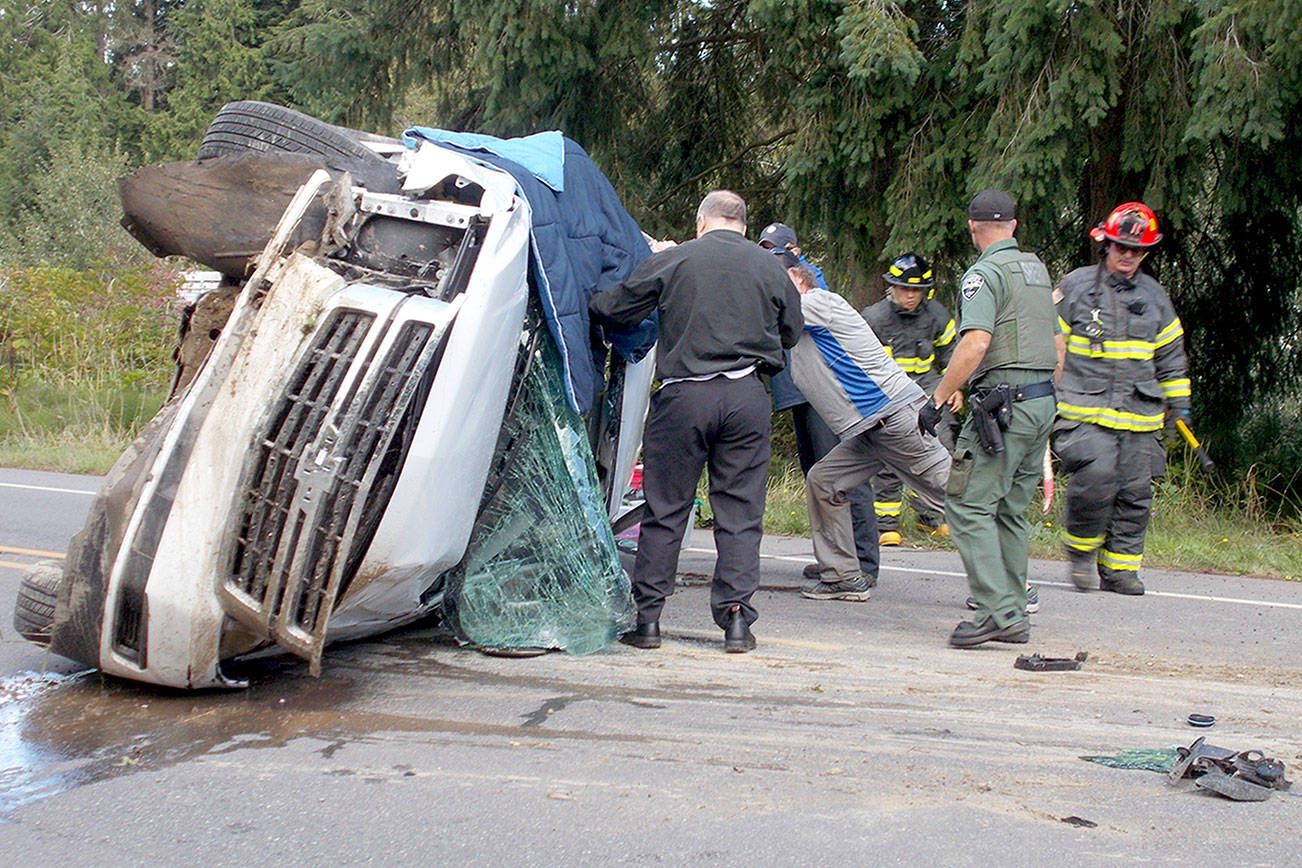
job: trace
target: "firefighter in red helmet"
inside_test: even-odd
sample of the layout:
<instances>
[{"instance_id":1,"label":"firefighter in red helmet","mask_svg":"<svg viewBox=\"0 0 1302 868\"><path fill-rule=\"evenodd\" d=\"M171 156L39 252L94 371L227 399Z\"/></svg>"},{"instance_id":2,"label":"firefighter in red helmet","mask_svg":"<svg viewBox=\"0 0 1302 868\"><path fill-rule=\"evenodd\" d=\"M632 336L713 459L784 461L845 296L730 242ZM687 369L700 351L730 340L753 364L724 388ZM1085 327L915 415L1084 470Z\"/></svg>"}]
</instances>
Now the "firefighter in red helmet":
<instances>
[{"instance_id":1,"label":"firefighter in red helmet","mask_svg":"<svg viewBox=\"0 0 1302 868\"><path fill-rule=\"evenodd\" d=\"M1063 538L1070 564L1069 577L1079 590L1098 588L1130 596L1145 593L1139 574L1152 498L1151 480L1164 474L1165 452L1161 439L1167 414L1188 416L1191 396L1181 323L1163 286L1140 268L1143 260L1162 237L1154 211L1139 201L1121 204L1089 234L1099 245L1099 263L1069 272L1054 291L1056 307L1067 342L1066 362L1058 391L1058 417L1054 429L1054 448L1070 477L1067 488Z\"/></svg>"}]
</instances>

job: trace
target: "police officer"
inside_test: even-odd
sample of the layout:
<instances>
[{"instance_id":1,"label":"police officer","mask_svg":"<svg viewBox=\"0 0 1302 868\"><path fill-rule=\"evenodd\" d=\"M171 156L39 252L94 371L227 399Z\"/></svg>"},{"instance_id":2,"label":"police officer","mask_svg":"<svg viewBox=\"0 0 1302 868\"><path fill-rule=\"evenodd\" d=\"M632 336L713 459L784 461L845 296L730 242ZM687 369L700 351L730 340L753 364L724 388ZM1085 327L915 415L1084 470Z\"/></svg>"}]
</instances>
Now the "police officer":
<instances>
[{"instance_id":1,"label":"police officer","mask_svg":"<svg viewBox=\"0 0 1302 868\"><path fill-rule=\"evenodd\" d=\"M950 645L966 649L990 641L1028 643L1031 630L1026 612L1028 529L1024 513L1040 480L1042 459L1055 413L1053 377L1060 371L1064 346L1055 315L1047 267L1033 254L1021 251L1013 236L1016 226L1014 201L1002 191L988 189L977 194L970 202L968 228L980 256L961 281L961 338L943 379L919 414L919 428L934 435L946 401L965 383L970 383L969 414L956 444L945 509L951 535L962 558L977 611L974 621L961 621L950 635Z\"/></svg>"},{"instance_id":2,"label":"police officer","mask_svg":"<svg viewBox=\"0 0 1302 868\"><path fill-rule=\"evenodd\" d=\"M1139 574L1151 502L1151 479L1164 473L1165 452L1160 441L1166 410L1177 416L1189 414L1190 390L1181 323L1163 286L1139 268L1142 260L1161 238L1154 212L1139 201L1122 204L1089 234L1100 246L1098 264L1077 269L1064 277L1054 296L1067 348L1053 439L1064 470L1072 474L1067 487L1063 538L1070 562L1069 577L1080 591L1093 588L1096 557L1098 585L1102 590L1141 596L1145 590Z\"/></svg>"},{"instance_id":3,"label":"police officer","mask_svg":"<svg viewBox=\"0 0 1302 868\"><path fill-rule=\"evenodd\" d=\"M948 310L933 298L935 282L930 264L916 253L908 252L895 259L883 277L888 286L886 297L860 311L889 355L929 395L938 384L956 345L956 325ZM900 545L899 521L903 504L904 484L891 467L885 467L872 481L874 504L881 546ZM953 413L961 408L962 392L955 392L956 407L945 406L938 433L942 445L952 453L958 423ZM910 503L923 527L943 535L948 533L942 514L930 511L911 491Z\"/></svg>"}]
</instances>

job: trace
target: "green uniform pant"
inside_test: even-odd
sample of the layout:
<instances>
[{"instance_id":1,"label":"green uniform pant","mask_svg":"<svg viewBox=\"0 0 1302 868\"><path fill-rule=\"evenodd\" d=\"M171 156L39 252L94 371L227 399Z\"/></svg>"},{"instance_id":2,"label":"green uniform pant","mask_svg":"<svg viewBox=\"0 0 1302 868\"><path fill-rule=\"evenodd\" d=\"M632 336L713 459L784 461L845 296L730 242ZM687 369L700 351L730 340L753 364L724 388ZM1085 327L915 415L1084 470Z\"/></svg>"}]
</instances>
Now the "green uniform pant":
<instances>
[{"instance_id":1,"label":"green uniform pant","mask_svg":"<svg viewBox=\"0 0 1302 868\"><path fill-rule=\"evenodd\" d=\"M1028 523L1024 515L1041 477L1044 451L1055 416L1056 403L1052 395L1014 403L1009 427L1003 432L1005 448L1000 455L988 455L980 446L970 417L964 426L957 441L944 510L952 539L961 556L967 574L970 591L977 604L976 624L991 616L1000 628L1025 619L1028 560Z\"/></svg>"}]
</instances>

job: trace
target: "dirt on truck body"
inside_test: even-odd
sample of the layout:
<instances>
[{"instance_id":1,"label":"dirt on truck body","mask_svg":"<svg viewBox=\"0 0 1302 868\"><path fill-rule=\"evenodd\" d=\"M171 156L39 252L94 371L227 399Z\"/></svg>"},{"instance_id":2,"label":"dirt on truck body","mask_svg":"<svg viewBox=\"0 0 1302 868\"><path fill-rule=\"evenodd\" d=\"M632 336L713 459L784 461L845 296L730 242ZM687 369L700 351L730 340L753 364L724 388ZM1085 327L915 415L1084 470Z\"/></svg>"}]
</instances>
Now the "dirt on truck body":
<instances>
[{"instance_id":1,"label":"dirt on truck body","mask_svg":"<svg viewBox=\"0 0 1302 868\"><path fill-rule=\"evenodd\" d=\"M612 532L640 442L653 362L649 324L638 347L595 368L596 395L581 376L594 366L592 346L575 345L588 296L625 276L649 252L645 240L581 149L556 134L526 145L565 168L543 188L518 140L467 140L421 127L403 143L330 125L279 106L246 102L227 105L210 126L196 162L146 168L119 182L126 227L157 255L183 254L225 274L224 285L200 298L184 319L173 395L109 475L61 570L46 564L26 577L15 620L23 634L64 655L123 677L177 687L233 686L221 664L274 643L319 667L326 643L376 633L440 611L462 642L487 648L596 651L628 627L634 613ZM597 224L609 261L589 262L592 252L566 239Z\"/></svg>"}]
</instances>

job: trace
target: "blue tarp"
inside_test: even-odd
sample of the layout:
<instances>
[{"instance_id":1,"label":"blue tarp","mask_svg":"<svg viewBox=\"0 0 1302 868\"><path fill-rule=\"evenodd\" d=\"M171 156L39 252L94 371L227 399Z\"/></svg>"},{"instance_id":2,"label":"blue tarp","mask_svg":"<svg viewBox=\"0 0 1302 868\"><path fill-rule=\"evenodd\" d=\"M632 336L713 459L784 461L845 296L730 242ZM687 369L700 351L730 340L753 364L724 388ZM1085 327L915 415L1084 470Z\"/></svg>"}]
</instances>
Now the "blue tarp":
<instances>
[{"instance_id":1,"label":"blue tarp","mask_svg":"<svg viewBox=\"0 0 1302 868\"><path fill-rule=\"evenodd\" d=\"M594 336L587 309L592 294L612 287L627 277L651 252L637 224L625 210L613 188L580 145L554 131L512 140L414 126L403 133L403 142L412 149L425 140L510 172L532 210L533 275L546 322L561 351L569 402L579 414L589 411L603 383L604 348ZM656 322L649 319L632 332L608 336L615 348L632 362L640 359L655 342Z\"/></svg>"}]
</instances>

